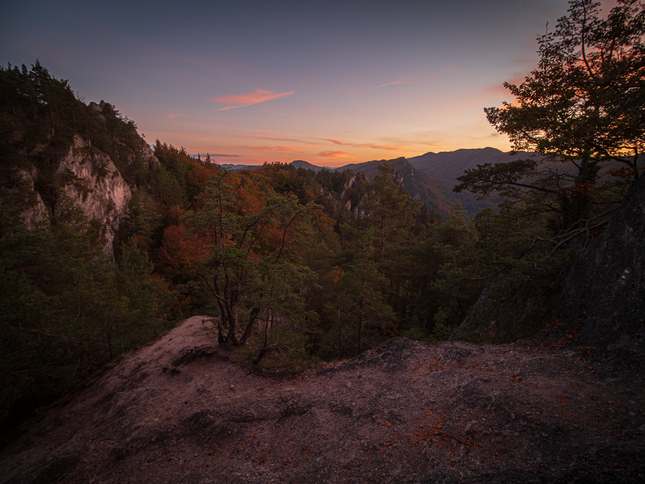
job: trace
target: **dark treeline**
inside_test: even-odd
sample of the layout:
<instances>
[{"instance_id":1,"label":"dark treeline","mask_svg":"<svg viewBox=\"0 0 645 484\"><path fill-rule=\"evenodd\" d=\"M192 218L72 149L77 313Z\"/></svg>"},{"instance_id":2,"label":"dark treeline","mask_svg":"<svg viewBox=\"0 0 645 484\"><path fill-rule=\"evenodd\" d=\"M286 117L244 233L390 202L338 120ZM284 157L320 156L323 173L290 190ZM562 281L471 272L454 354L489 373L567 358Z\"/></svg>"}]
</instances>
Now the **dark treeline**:
<instances>
[{"instance_id":1,"label":"dark treeline","mask_svg":"<svg viewBox=\"0 0 645 484\"><path fill-rule=\"evenodd\" d=\"M487 110L489 120L499 131L509 134L517 149L529 149L574 169L569 171L527 159L469 170L456 188L485 196L492 193L506 198L497 211L487 209L468 219L458 205L444 221L403 190L386 162L373 179L347 171L313 171L270 162L255 170L230 172L209 159L195 159L184 151L157 141L152 160L134 125L108 103L88 106L76 98L66 81L56 80L37 62L31 69L8 66L0 71L1 178L0 183L0 418L7 424L72 389L111 360L158 337L186 317L202 313L213 317L213 338L238 349L236 356L249 364L298 370L317 361L351 357L395 335L431 342L445 339L455 332L465 339L511 341L544 328L559 286L579 248L587 246L602 229L637 174L643 136L642 103L643 16L633 2L619 2L615 16L601 22L594 3L576 0L554 33L539 38L542 63L520 86L506 85L522 103ZM75 178L56 169L77 135L88 141L93 152L109 155L133 193L114 242L114 262L104 257L101 227L68 201L63 190ZM38 193L47 209L40 225L28 228L23 215ZM574 30L587 29L590 17L597 32L582 64ZM623 127L611 107L616 98L625 105ZM602 173L605 162L622 163L624 168ZM617 69L607 69L607 58L621 59ZM615 78L603 85L595 81L602 76ZM583 142L575 133L583 127Z\"/></svg>"}]
</instances>

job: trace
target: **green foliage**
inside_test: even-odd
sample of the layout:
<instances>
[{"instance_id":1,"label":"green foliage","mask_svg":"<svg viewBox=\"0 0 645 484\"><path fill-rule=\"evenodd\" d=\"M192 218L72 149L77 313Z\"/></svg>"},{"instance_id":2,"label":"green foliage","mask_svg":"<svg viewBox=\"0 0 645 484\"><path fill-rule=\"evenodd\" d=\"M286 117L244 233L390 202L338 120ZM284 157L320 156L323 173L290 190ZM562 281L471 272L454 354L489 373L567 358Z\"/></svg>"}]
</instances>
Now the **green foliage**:
<instances>
[{"instance_id":1,"label":"green foliage","mask_svg":"<svg viewBox=\"0 0 645 484\"><path fill-rule=\"evenodd\" d=\"M380 271L375 256L376 251L373 245L375 229L371 227L363 232L360 238L353 243L350 250L351 256L343 274L336 303L338 316L339 334L342 333L342 326L348 326L350 330L345 338L351 342L357 356L362 350L372 346L380 341L384 334L393 329L394 311L386 301L384 292L387 282L385 275ZM341 344L340 351L344 349Z\"/></svg>"},{"instance_id":2,"label":"green foliage","mask_svg":"<svg viewBox=\"0 0 645 484\"><path fill-rule=\"evenodd\" d=\"M123 329L124 347L123 351L146 343L158 337L171 327L168 316L169 310L175 300L175 294L169 290L167 282L153 272L153 265L150 261L147 253L138 244L137 239L132 239L128 245L122 247L116 265L116 279L118 295L125 312L125 317Z\"/></svg>"},{"instance_id":3,"label":"green foliage","mask_svg":"<svg viewBox=\"0 0 645 484\"><path fill-rule=\"evenodd\" d=\"M121 224L120 231L120 238L125 241L134 236L143 244L149 248L151 248L158 244L163 223L163 216L160 212L159 205L149 193L143 190L133 190L132 197L129 202L125 221Z\"/></svg>"},{"instance_id":4,"label":"green foliage","mask_svg":"<svg viewBox=\"0 0 645 484\"><path fill-rule=\"evenodd\" d=\"M436 274L436 278L431 284L436 297L442 302L433 317L432 336L437 339L444 339L448 337L450 328L454 329L463 319L470 307L476 300L481 289L479 285L470 280L477 267L477 261L476 246L479 236L472 221L466 221L465 213L459 205L452 208L449 221L437 227L433 238L434 242L433 251L440 264Z\"/></svg>"},{"instance_id":5,"label":"green foliage","mask_svg":"<svg viewBox=\"0 0 645 484\"><path fill-rule=\"evenodd\" d=\"M486 198L498 191L501 196L518 198L525 189L532 188L531 184L526 181L537 174L537 162L533 160L528 159L526 160L519 160L503 163L478 165L477 169L468 169L463 176L457 177L461 183L455 187L454 191L458 193L467 190L478 195L479 198Z\"/></svg>"},{"instance_id":6,"label":"green foliage","mask_svg":"<svg viewBox=\"0 0 645 484\"><path fill-rule=\"evenodd\" d=\"M164 283L152 276L152 265L136 245L124 247L116 267L107 261L91 225L86 222L78 209L62 199L49 229L26 230L11 192L2 187L0 195L1 218L0 259L0 383L1 389L0 416L3 426L34 408L46 403L70 390L113 358L150 341L169 328L167 313L173 297Z\"/></svg>"},{"instance_id":7,"label":"green foliage","mask_svg":"<svg viewBox=\"0 0 645 484\"><path fill-rule=\"evenodd\" d=\"M456 280L476 286L484 283L488 289L488 320L530 320L531 316L511 317L519 306L546 308L571 264L575 250L588 245L604 228L612 211L618 206L626 190L625 180L637 178L645 123L642 106L645 102L643 85L645 17L642 1L620 0L604 19L600 14L599 4L588 0L570 1L569 14L559 20L555 30L538 38L540 62L520 85L504 84L516 100L499 108L486 108L487 118L498 131L510 137L516 150L529 150L545 156L493 165L485 164L466 171L455 191L469 190L481 198L496 194L506 197L498 213L483 211L474 218L473 227L479 235L471 249L442 267L443 277L435 284L445 286L445 293L459 294ZM603 170L603 164L624 165L624 170ZM519 324L506 333L517 335ZM483 321L483 312L479 310L476 320Z\"/></svg>"},{"instance_id":8,"label":"green foliage","mask_svg":"<svg viewBox=\"0 0 645 484\"><path fill-rule=\"evenodd\" d=\"M538 66L520 85L505 83L506 87L515 98L515 102L485 109L489 121L500 132L509 136L516 150L530 150L546 156L542 161L522 160L490 166L482 165L458 178L460 183L454 191L469 190L483 197L497 191L532 218L547 213L551 234L546 235L552 245L558 248L574 242L585 246L604 229L609 215L625 194L625 179L637 179L645 132L645 119L642 108L645 103L645 84L642 70L645 66L645 13L642 2L637 0L620 0L604 19L601 15L599 3L588 0L570 1L569 14L559 20L555 30L538 38L540 59ZM624 169L601 172L602 165L611 162L614 166L624 164ZM556 161L565 164L556 168Z\"/></svg>"},{"instance_id":9,"label":"green foliage","mask_svg":"<svg viewBox=\"0 0 645 484\"><path fill-rule=\"evenodd\" d=\"M581 165L590 160L616 160L635 170L644 141L645 119L642 107L645 103L645 82L643 76L645 45L645 18L642 1L638 0L618 0L617 4L604 19L600 11L600 3L589 0L572 0L567 15L559 20L555 30L538 37L540 62L521 85L506 83L506 87L516 99L514 103L504 103L503 108L486 108L487 119L501 132L509 135L516 149L534 151L541 154L558 156L561 160L579 160ZM633 158L625 158L631 153Z\"/></svg>"}]
</instances>

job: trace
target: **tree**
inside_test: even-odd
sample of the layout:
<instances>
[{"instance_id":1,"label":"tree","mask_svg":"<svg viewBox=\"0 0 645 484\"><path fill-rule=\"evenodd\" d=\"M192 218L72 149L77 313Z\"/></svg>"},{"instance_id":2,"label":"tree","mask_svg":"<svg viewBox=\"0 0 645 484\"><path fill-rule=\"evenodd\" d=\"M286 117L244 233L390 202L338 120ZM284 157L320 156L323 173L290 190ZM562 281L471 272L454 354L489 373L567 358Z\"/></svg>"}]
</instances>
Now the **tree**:
<instances>
[{"instance_id":1,"label":"tree","mask_svg":"<svg viewBox=\"0 0 645 484\"><path fill-rule=\"evenodd\" d=\"M358 227L374 227L374 244L378 253L385 255L390 251L404 245L409 241L409 237L415 224L414 216L420 211L422 203L411 199L409 193L405 192L395 180L395 176L388 163L383 161L378 167L379 173L372 182L366 184L364 188L366 193L359 203L359 210L361 214L357 222Z\"/></svg>"},{"instance_id":2,"label":"tree","mask_svg":"<svg viewBox=\"0 0 645 484\"><path fill-rule=\"evenodd\" d=\"M636 179L642 169L642 155L645 131L645 14L641 0L618 0L618 5L603 19L600 14L600 4L589 0L572 0L566 17L559 19L556 29L538 38L540 59L538 66L520 85L503 84L515 98L514 102L485 109L488 120L499 132L510 136L514 150L530 150L543 156L494 165L486 164L465 172L454 191L469 190L483 198L496 190L531 216L541 213L549 214L553 235L546 239L557 248L577 238L585 246L605 227L609 215L617 206L625 192L624 180ZM599 183L599 173L603 163L624 168L603 174L603 183ZM611 181L607 175L620 175Z\"/></svg>"},{"instance_id":3,"label":"tree","mask_svg":"<svg viewBox=\"0 0 645 484\"><path fill-rule=\"evenodd\" d=\"M333 302L324 312L332 324L324 344L338 355L344 355L347 340L357 353L385 337L395 334L409 309L412 291L409 274L412 251L418 240L414 233L416 222L414 217L419 213L422 203L411 199L408 193L403 190L387 162L382 162L378 168L379 172L372 182L363 182L357 193L356 213L351 215L346 223L339 223L343 239L344 249L340 257L341 275Z\"/></svg>"},{"instance_id":4,"label":"tree","mask_svg":"<svg viewBox=\"0 0 645 484\"><path fill-rule=\"evenodd\" d=\"M342 327L355 328L355 336L347 333L346 337L351 338L352 342L356 349L356 355L360 354L364 341L371 331L377 330L376 340L385 332L393 329L394 312L385 300L383 289L386 283L385 277L379 270L375 257L376 250L372 243L376 233L373 226L362 232L361 237L352 244L349 250L351 254L351 261L346 267L340 282L339 295L336 302L338 318L338 348L342 355L343 347ZM374 340L369 342L370 347Z\"/></svg>"},{"instance_id":5,"label":"tree","mask_svg":"<svg viewBox=\"0 0 645 484\"><path fill-rule=\"evenodd\" d=\"M586 174L587 166L602 161L614 160L627 166L633 178L638 176L639 158L645 139L645 16L642 0L620 0L604 20L600 14L600 3L589 0L572 0L566 17L559 19L556 30L538 38L540 59L537 69L531 72L519 86L509 83L503 84L516 99L514 103L504 103L502 108L493 107L485 109L488 120L500 132L509 135L515 150L526 150L576 163L581 177Z\"/></svg>"},{"instance_id":6,"label":"tree","mask_svg":"<svg viewBox=\"0 0 645 484\"><path fill-rule=\"evenodd\" d=\"M220 343L229 342L236 346L243 346L252 335L257 324L262 322L264 330L264 344L255 360L256 364L270 350L279 350L290 345L285 341L293 335L280 339L270 338L268 332L280 332L287 326L299 329L307 317L304 299L316 275L301 262L308 243L305 239L312 239L311 225L314 205L299 205L296 195L278 195L272 192L255 190L253 182L246 179L246 174L235 174L222 169L211 181L209 188L205 191L201 210L193 214L187 224L197 236L210 241L208 258L202 263L193 264L193 272L207 289L219 310L218 339ZM249 190L241 189L242 184Z\"/></svg>"}]
</instances>

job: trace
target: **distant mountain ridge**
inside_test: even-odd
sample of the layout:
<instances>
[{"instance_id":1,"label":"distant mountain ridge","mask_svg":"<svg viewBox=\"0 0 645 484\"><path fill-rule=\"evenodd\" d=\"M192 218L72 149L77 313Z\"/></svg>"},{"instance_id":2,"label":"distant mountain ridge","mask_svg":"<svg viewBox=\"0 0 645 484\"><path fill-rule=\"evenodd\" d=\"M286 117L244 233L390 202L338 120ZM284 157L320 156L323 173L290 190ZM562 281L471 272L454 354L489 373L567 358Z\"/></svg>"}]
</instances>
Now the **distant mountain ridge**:
<instances>
[{"instance_id":1,"label":"distant mountain ridge","mask_svg":"<svg viewBox=\"0 0 645 484\"><path fill-rule=\"evenodd\" d=\"M401 158L386 160L373 160L365 163L346 165L335 170L348 170L362 173L370 179L374 179L378 173L378 167L386 161L394 172L397 180L405 190L409 192L412 198L423 201L427 208L440 214L444 218L448 218L450 211L450 207L459 202L458 194L451 191L454 184L428 175L419 170L414 168L406 158Z\"/></svg>"},{"instance_id":2,"label":"distant mountain ridge","mask_svg":"<svg viewBox=\"0 0 645 484\"><path fill-rule=\"evenodd\" d=\"M478 165L486 163L490 163L494 165L498 163L511 161L524 158L532 158L536 156L534 153L524 152L518 152L514 154L493 148L488 147L477 149L461 149L450 152L443 152L435 153L431 152L415 157L409 158L408 161L416 168L431 176L448 181L452 181L456 182L457 177L463 175L465 170L474 168Z\"/></svg>"},{"instance_id":3,"label":"distant mountain ridge","mask_svg":"<svg viewBox=\"0 0 645 484\"><path fill-rule=\"evenodd\" d=\"M297 168L303 168L317 172L324 169L335 171L349 170L363 173L372 180L378 172L378 166L386 160L392 169L401 177L401 184L410 194L412 198L422 200L429 209L439 213L445 218L449 217L451 207L459 202L470 218L486 207L496 208L501 199L478 200L470 192L454 193L453 188L458 184L457 177L463 175L465 171L486 163L494 164L525 158L533 158L539 155L527 152L504 152L495 148L460 149L455 151L434 153L430 152L415 157L384 160L373 160L365 162L349 164L338 167L323 167L312 164L304 160L295 160L289 164ZM247 165L233 165L227 164L222 166L235 171L245 169L255 169L259 166Z\"/></svg>"},{"instance_id":4,"label":"distant mountain ridge","mask_svg":"<svg viewBox=\"0 0 645 484\"><path fill-rule=\"evenodd\" d=\"M335 168L333 168L325 166L320 166L314 165L306 161L302 160L295 160L290 163L290 164L296 168L300 168L309 169L315 172L318 172L324 169L331 170L335 170Z\"/></svg>"},{"instance_id":5,"label":"distant mountain ridge","mask_svg":"<svg viewBox=\"0 0 645 484\"><path fill-rule=\"evenodd\" d=\"M449 215L451 206L460 203L470 218L486 207L495 208L501 199L478 200L469 192L455 193L452 188L458 184L457 177L463 175L465 171L486 163L496 164L524 158L535 157L533 153L523 152L511 153L488 147L479 149L462 149L450 152L442 152L438 153L430 152L416 157L389 160L390 165L395 171L403 173L403 186L412 196L423 200L428 208L439 213L446 219ZM347 169L358 172L362 172L369 176L376 173L377 167L383 160L374 160L363 163L351 164L336 168L336 170L343 170Z\"/></svg>"}]
</instances>

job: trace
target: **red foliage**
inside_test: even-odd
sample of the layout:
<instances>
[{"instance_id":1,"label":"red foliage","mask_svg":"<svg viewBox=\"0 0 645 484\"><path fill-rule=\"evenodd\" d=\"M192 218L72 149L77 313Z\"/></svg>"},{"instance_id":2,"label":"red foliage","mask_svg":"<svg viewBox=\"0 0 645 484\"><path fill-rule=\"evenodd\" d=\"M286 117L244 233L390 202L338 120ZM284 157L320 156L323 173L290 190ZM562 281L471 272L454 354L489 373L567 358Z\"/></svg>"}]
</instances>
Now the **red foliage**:
<instances>
[{"instance_id":1,"label":"red foliage","mask_svg":"<svg viewBox=\"0 0 645 484\"><path fill-rule=\"evenodd\" d=\"M175 277L201 265L209 256L211 251L209 247L213 242L212 236L189 232L183 222L178 225L169 226L165 229L160 254L159 264L166 275L170 277Z\"/></svg>"}]
</instances>

